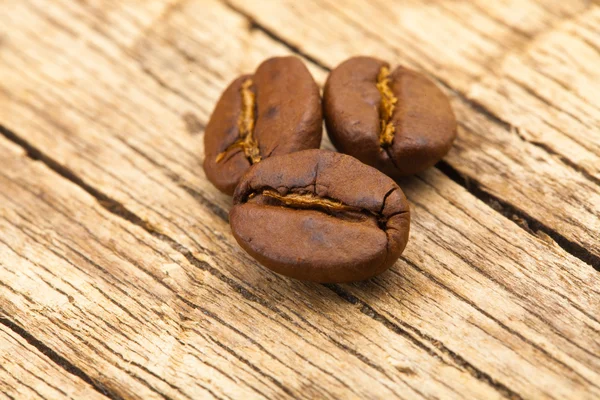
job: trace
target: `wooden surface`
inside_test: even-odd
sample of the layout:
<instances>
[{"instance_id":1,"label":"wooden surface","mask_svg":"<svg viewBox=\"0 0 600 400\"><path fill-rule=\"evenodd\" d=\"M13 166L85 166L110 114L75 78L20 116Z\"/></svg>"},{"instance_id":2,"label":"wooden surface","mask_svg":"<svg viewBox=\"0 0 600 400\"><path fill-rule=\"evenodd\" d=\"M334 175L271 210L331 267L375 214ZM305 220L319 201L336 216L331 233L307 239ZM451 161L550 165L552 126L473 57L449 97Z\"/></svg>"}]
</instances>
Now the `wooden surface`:
<instances>
[{"instance_id":1,"label":"wooden surface","mask_svg":"<svg viewBox=\"0 0 600 400\"><path fill-rule=\"evenodd\" d=\"M8 398L445 398L568 398L600 398L600 6L595 1L523 0L484 1L448 0L359 1L309 0L305 1L183 0L72 1L4 0L0 7L0 396ZM266 57L291 53L303 58L321 86L329 69L351 55L366 53L428 73L450 96L460 124L457 145L439 166L400 183L410 201L413 214L410 242L403 256L390 271L370 281L349 285L319 285L287 280L261 267L236 246L226 219L232 201L207 182L201 167L203 130L217 98L232 79L255 68Z\"/></svg>"}]
</instances>

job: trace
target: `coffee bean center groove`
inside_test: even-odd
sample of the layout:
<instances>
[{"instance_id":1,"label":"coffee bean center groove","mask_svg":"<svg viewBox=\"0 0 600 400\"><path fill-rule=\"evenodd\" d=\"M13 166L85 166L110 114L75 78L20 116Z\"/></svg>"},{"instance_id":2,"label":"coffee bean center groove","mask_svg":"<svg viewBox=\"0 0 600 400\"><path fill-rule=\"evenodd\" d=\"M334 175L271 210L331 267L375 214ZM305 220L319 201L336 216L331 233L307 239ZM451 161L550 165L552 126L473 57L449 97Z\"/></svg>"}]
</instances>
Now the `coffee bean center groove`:
<instances>
[{"instance_id":1,"label":"coffee bean center groove","mask_svg":"<svg viewBox=\"0 0 600 400\"><path fill-rule=\"evenodd\" d=\"M392 145L394 137L395 128L391 120L396 104L398 100L395 96L390 87L389 68L383 65L378 73L376 86L381 95L381 99L379 107L380 129L379 141L381 147L388 147Z\"/></svg>"},{"instance_id":2,"label":"coffee bean center groove","mask_svg":"<svg viewBox=\"0 0 600 400\"><path fill-rule=\"evenodd\" d=\"M240 89L240 93L242 98L242 103L241 112L238 121L239 135L239 139L228 147L225 151L217 155L216 162L220 162L230 150L237 147L241 147L247 159L253 164L260 162L261 158L260 152L257 141L254 137L254 129L256 117L256 96L252 88L254 82L250 79L246 79L243 83Z\"/></svg>"}]
</instances>

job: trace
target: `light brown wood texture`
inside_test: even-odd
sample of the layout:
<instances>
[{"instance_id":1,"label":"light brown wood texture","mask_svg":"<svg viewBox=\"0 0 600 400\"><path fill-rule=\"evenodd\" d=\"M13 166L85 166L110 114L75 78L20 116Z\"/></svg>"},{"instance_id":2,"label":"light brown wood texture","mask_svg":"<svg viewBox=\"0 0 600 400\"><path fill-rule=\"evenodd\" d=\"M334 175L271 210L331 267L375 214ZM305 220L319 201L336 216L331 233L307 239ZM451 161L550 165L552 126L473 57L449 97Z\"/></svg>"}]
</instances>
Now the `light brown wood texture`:
<instances>
[{"instance_id":1,"label":"light brown wood texture","mask_svg":"<svg viewBox=\"0 0 600 400\"><path fill-rule=\"evenodd\" d=\"M0 240L0 307L7 318L53 349L96 382L101 382L111 397L124 398L252 397L271 398L286 396L297 398L382 397L456 397L458 393L475 397L500 398L499 392L444 355L407 335L401 335L373 319L326 287L290 281L264 272L242 255L235 259L234 243L228 231L220 240L228 250L227 262L233 270L253 269L243 274L255 287L248 285L239 277L229 277L217 269L217 249L205 249L206 255L193 257L177 243L150 233L103 208L93 197L38 162L28 159L22 150L0 138L1 160L6 169L0 175L2 209L0 225L4 237ZM214 248L216 240L202 242ZM207 213L196 205L199 216Z\"/></svg>"},{"instance_id":2,"label":"light brown wood texture","mask_svg":"<svg viewBox=\"0 0 600 400\"><path fill-rule=\"evenodd\" d=\"M34 339L30 353L51 350L57 382L67 377L100 396L128 398L599 398L600 390L600 286L600 240L598 68L599 7L592 2L527 1L475 2L465 1L337 2L233 1L229 4L211 0L46 2L10 0L0 8L0 266L0 311L7 322L2 331L19 341L19 331ZM289 280L262 268L236 245L226 219L232 200L212 187L202 172L202 131L223 88L239 74L251 71L266 57L291 53L303 58L319 84L325 82L327 70L352 54L370 54L426 72L450 95L461 126L456 146L440 166L399 183L410 200L413 217L410 242L401 260L390 271L370 281L351 285L318 285ZM8 379L8 386L23 394L28 388ZM0 354L13 370L21 365ZM68 397L52 391L45 398Z\"/></svg>"},{"instance_id":3,"label":"light brown wood texture","mask_svg":"<svg viewBox=\"0 0 600 400\"><path fill-rule=\"evenodd\" d=\"M4 325L0 325L0 398L23 398L32 399L65 398L75 399L82 398L96 400L107 399L82 379L65 371L35 347L31 345L21 336Z\"/></svg>"}]
</instances>

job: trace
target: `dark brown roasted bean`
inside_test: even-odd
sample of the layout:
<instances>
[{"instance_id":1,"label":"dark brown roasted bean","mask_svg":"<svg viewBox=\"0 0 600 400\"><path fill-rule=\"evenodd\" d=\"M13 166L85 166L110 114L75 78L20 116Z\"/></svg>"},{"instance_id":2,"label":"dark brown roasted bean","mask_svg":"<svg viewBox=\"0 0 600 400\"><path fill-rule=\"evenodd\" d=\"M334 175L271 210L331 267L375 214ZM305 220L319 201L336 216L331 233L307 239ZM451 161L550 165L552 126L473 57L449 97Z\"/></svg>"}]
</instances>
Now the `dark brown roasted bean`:
<instances>
[{"instance_id":1,"label":"dark brown roasted bean","mask_svg":"<svg viewBox=\"0 0 600 400\"><path fill-rule=\"evenodd\" d=\"M366 279L384 271L394 264L404 249L408 240L410 221L409 206L403 193L393 180L376 170L347 155L323 150L308 150L271 158L253 166L241 180L234 194L234 205L230 214L230 223L235 239L248 253L273 271L298 279L322 282L346 282Z\"/></svg>"},{"instance_id":2,"label":"dark brown roasted bean","mask_svg":"<svg viewBox=\"0 0 600 400\"><path fill-rule=\"evenodd\" d=\"M355 57L344 62L331 72L325 87L323 100L326 125L331 140L339 151L349 154L378 169L395 179L417 173L433 165L448 153L456 136L456 121L448 99L438 87L423 75L400 66L392 72L388 63L369 57Z\"/></svg>"},{"instance_id":3,"label":"dark brown roasted bean","mask_svg":"<svg viewBox=\"0 0 600 400\"><path fill-rule=\"evenodd\" d=\"M209 180L222 191L231 195L243 173L251 166L270 156L286 154L297 151L319 147L322 134L322 113L319 89L306 67L297 57L278 57L266 60L261 64L253 75L244 75L233 81L220 98L206 128L204 169Z\"/></svg>"}]
</instances>

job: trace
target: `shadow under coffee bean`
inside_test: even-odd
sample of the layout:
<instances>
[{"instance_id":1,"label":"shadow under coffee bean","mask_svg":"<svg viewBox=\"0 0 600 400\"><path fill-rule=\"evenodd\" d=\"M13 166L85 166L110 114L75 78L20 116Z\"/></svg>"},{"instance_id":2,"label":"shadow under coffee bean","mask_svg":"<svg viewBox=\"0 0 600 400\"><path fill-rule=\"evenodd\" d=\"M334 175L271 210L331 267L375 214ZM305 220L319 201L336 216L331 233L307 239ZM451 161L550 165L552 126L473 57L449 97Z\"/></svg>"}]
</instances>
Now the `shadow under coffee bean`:
<instances>
[{"instance_id":1,"label":"shadow under coffee bean","mask_svg":"<svg viewBox=\"0 0 600 400\"><path fill-rule=\"evenodd\" d=\"M299 59L294 57L274 57L263 62L253 75L244 75L234 80L224 92L218 102L206 128L204 137L205 149L204 169L209 180L221 191L231 195L244 172L251 166L270 156L286 154L297 151L319 147L322 135L322 113L319 89L309 71Z\"/></svg>"},{"instance_id":2,"label":"shadow under coffee bean","mask_svg":"<svg viewBox=\"0 0 600 400\"><path fill-rule=\"evenodd\" d=\"M381 273L393 265L404 249L408 240L410 221L409 205L403 193L394 181L380 172L350 156L324 150L307 150L264 160L251 167L241 180L235 191L230 218L232 231L240 246L265 266L276 272L298 279L320 282L348 282L366 279Z\"/></svg>"},{"instance_id":3,"label":"shadow under coffee bean","mask_svg":"<svg viewBox=\"0 0 600 400\"><path fill-rule=\"evenodd\" d=\"M339 151L351 155L376 168L395 179L420 172L432 166L448 153L456 136L456 120L447 97L436 85L420 73L401 67L391 71L388 63L369 57L354 57L342 63L330 73L324 89L323 107L328 134L332 142Z\"/></svg>"}]
</instances>

